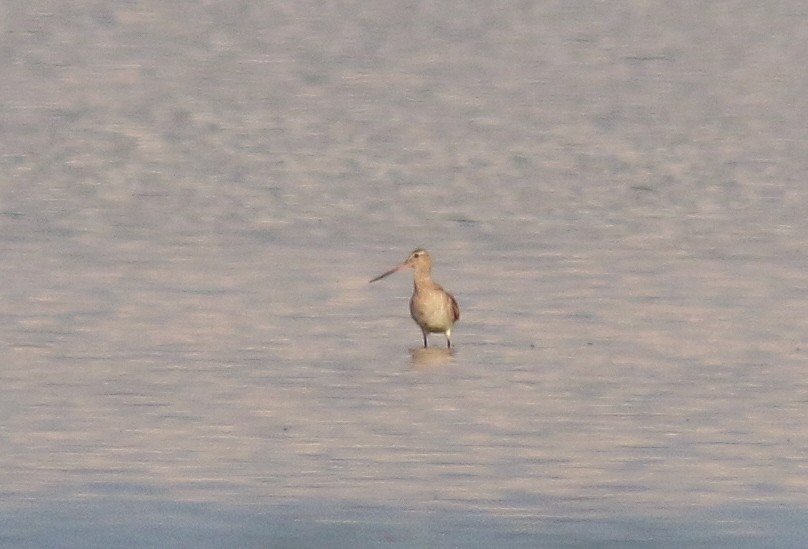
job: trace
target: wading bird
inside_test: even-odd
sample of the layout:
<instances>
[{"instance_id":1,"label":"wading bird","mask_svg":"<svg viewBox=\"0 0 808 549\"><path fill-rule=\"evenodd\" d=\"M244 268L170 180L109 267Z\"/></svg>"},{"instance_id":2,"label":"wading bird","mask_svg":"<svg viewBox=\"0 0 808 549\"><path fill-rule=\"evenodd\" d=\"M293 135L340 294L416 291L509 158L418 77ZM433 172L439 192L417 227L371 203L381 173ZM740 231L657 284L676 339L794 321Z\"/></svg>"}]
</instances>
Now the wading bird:
<instances>
[{"instance_id":1,"label":"wading bird","mask_svg":"<svg viewBox=\"0 0 808 549\"><path fill-rule=\"evenodd\" d=\"M424 347L428 347L427 337L429 333L445 333L447 340L447 347L451 349L451 331L454 323L458 321L460 316L459 306L453 296L432 280L431 275L431 258L426 250L419 248L411 252L407 259L399 265L369 281L372 283L408 267L414 270L414 290L410 302L410 312L413 319L422 330Z\"/></svg>"}]
</instances>

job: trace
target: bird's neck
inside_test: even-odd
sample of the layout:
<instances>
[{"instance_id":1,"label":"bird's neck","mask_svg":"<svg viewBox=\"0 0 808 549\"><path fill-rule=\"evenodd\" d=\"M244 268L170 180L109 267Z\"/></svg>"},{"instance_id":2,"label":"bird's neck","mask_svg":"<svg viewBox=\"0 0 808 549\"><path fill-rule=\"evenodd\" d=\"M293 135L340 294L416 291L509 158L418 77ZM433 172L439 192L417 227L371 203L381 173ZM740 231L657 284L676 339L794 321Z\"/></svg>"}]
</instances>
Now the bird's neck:
<instances>
[{"instance_id":1,"label":"bird's neck","mask_svg":"<svg viewBox=\"0 0 808 549\"><path fill-rule=\"evenodd\" d=\"M417 290L419 288L428 287L434 285L434 284L431 278L431 274L430 269L426 268L424 269L419 269L415 270L414 275L414 286Z\"/></svg>"}]
</instances>

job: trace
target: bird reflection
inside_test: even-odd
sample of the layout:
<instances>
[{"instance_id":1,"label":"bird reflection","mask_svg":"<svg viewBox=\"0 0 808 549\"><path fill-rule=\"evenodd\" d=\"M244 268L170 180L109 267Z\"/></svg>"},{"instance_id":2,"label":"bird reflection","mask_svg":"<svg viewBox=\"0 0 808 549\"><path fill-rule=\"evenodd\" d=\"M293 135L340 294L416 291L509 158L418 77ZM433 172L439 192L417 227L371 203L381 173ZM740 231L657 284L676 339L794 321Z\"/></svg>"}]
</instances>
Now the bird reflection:
<instances>
[{"instance_id":1,"label":"bird reflection","mask_svg":"<svg viewBox=\"0 0 808 549\"><path fill-rule=\"evenodd\" d=\"M439 366L450 362L454 356L454 349L430 347L409 348L412 364L416 368L425 368Z\"/></svg>"}]
</instances>

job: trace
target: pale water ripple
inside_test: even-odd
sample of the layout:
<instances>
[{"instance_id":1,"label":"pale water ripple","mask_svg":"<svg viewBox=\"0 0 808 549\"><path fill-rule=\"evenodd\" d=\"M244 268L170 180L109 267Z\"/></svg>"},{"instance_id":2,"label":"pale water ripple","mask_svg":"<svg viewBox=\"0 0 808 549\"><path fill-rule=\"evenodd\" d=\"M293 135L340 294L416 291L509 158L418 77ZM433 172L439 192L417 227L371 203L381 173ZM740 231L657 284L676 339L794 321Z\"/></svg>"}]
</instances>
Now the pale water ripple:
<instances>
[{"instance_id":1,"label":"pale water ripple","mask_svg":"<svg viewBox=\"0 0 808 549\"><path fill-rule=\"evenodd\" d=\"M0 347L5 361L0 373L0 545L11 547L537 547L798 547L808 535L808 383L806 379L808 186L808 101L806 11L800 3L703 5L550 2L296 3L68 6L48 1L4 4L0 131ZM454 352L419 350L420 332L407 314L411 275L402 272L372 287L366 282L418 245L433 253L435 278L457 296L463 316L453 332Z\"/></svg>"}]
</instances>

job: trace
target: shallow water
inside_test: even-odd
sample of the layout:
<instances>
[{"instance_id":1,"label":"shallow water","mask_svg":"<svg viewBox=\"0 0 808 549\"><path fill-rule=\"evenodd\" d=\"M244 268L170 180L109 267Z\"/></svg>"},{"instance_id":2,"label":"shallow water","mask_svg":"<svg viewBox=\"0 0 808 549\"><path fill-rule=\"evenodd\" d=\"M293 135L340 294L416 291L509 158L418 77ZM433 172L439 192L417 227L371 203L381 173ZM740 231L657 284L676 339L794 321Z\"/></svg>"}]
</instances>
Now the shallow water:
<instances>
[{"instance_id":1,"label":"shallow water","mask_svg":"<svg viewBox=\"0 0 808 549\"><path fill-rule=\"evenodd\" d=\"M640 4L427 4L190 6L195 18L162 6L99 5L92 8L11 2L1 12L5 23L0 202L0 343L5 359L0 375L0 544L11 547L235 546L270 547L800 546L808 533L808 384L805 380L808 204L806 141L806 12L799 3L687 9ZM435 278L455 294L463 311L448 354L441 335L431 336L435 349L419 350L420 332L408 317L409 273L366 284L418 245L433 253Z\"/></svg>"}]
</instances>

